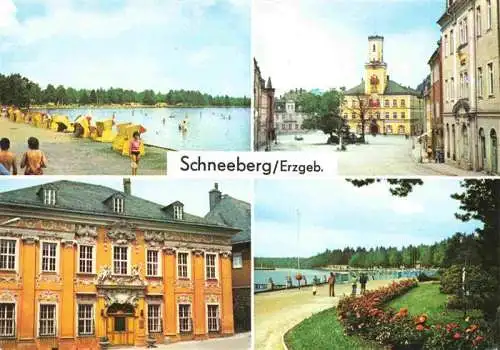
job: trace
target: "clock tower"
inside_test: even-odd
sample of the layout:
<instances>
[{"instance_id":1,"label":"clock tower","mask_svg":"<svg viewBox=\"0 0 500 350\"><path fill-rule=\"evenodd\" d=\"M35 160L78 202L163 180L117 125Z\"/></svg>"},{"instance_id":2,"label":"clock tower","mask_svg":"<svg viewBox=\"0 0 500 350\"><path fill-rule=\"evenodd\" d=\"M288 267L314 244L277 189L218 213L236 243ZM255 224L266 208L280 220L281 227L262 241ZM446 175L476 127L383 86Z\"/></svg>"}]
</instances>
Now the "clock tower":
<instances>
[{"instance_id":1,"label":"clock tower","mask_svg":"<svg viewBox=\"0 0 500 350\"><path fill-rule=\"evenodd\" d=\"M383 95L388 82L387 71L387 65L384 61L383 56L383 48L384 38L381 36L368 36L368 61L365 65L365 93L368 95Z\"/></svg>"}]
</instances>

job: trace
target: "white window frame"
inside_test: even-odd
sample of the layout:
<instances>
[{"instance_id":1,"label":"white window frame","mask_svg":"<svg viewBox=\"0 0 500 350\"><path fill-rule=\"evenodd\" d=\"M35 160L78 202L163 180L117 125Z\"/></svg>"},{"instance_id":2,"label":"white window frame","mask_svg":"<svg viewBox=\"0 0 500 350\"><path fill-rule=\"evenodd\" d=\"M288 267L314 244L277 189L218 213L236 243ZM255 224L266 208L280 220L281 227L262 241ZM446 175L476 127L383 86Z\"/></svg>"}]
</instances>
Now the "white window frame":
<instances>
[{"instance_id":1,"label":"white window frame","mask_svg":"<svg viewBox=\"0 0 500 350\"><path fill-rule=\"evenodd\" d=\"M40 272L43 273L59 273L60 267L59 268L60 262L60 242L56 241L44 240L40 240L39 248L40 252L39 254L40 256L40 262L39 260L40 266ZM56 244L55 269L55 271L43 270L43 246L45 243L50 244Z\"/></svg>"},{"instance_id":2,"label":"white window frame","mask_svg":"<svg viewBox=\"0 0 500 350\"><path fill-rule=\"evenodd\" d=\"M37 337L57 337L59 332L58 326L59 324L58 303L56 302L51 302L40 301L38 302L37 317ZM51 305L55 306L55 310L54 312L55 316L54 327L54 334L46 335L41 335L40 333L41 327L41 320L40 316L41 312L41 306L43 305Z\"/></svg>"},{"instance_id":3,"label":"white window frame","mask_svg":"<svg viewBox=\"0 0 500 350\"><path fill-rule=\"evenodd\" d=\"M205 265L205 279L208 280L219 280L219 255L218 253L206 252L205 255L204 259ZM207 258L209 255L214 256L214 272L215 276L213 278L209 278L207 269L208 267L207 262Z\"/></svg>"},{"instance_id":4,"label":"white window frame","mask_svg":"<svg viewBox=\"0 0 500 350\"><path fill-rule=\"evenodd\" d=\"M0 305L14 305L13 325L12 334L0 334L0 339L7 338L12 338L16 336L17 336L17 303L14 299L13 301L2 301L1 300ZM7 321L6 317L4 320Z\"/></svg>"},{"instance_id":5,"label":"white window frame","mask_svg":"<svg viewBox=\"0 0 500 350\"><path fill-rule=\"evenodd\" d=\"M97 248L95 244L78 244L77 251L77 273L80 274L95 274L96 272L96 256ZM84 272L80 271L80 262L81 256L80 258L81 247L83 246L92 248L92 266L91 264L92 271L90 272Z\"/></svg>"},{"instance_id":6,"label":"white window frame","mask_svg":"<svg viewBox=\"0 0 500 350\"><path fill-rule=\"evenodd\" d=\"M487 75L488 81L488 97L490 97L494 96L494 90L495 74L494 68L493 61L487 63L487 69L488 77ZM491 67L491 71L490 69Z\"/></svg>"},{"instance_id":7,"label":"white window frame","mask_svg":"<svg viewBox=\"0 0 500 350\"><path fill-rule=\"evenodd\" d=\"M78 298L77 300L75 313L76 315L76 325L75 333L77 337L92 337L96 335L96 325L95 327L96 319L96 302L92 302L78 301ZM92 308L92 315L91 322L92 320L91 326L92 332L90 333L80 334L79 331L79 320L80 322L79 313L79 306L82 305L90 305Z\"/></svg>"},{"instance_id":8,"label":"white window frame","mask_svg":"<svg viewBox=\"0 0 500 350\"><path fill-rule=\"evenodd\" d=\"M15 245L14 264L14 268L12 269L7 269L9 268L4 269L0 269L0 271L9 272L18 272L19 268L19 259L20 255L19 253L20 249L19 242L19 238L5 237L1 236L3 237L0 237L0 240L4 240L15 241Z\"/></svg>"},{"instance_id":9,"label":"white window frame","mask_svg":"<svg viewBox=\"0 0 500 350\"><path fill-rule=\"evenodd\" d=\"M145 272L147 277L161 277L162 275L162 250L157 248L146 248L145 251L146 257L145 255L146 265L146 270ZM158 263L157 270L157 274L155 275L150 275L148 272L148 252L151 251L157 252L158 256L158 260L157 265Z\"/></svg>"},{"instance_id":10,"label":"white window frame","mask_svg":"<svg viewBox=\"0 0 500 350\"><path fill-rule=\"evenodd\" d=\"M451 77L450 80L449 93L450 91L450 100L453 102L455 98L455 92L454 77Z\"/></svg>"},{"instance_id":11,"label":"white window frame","mask_svg":"<svg viewBox=\"0 0 500 350\"><path fill-rule=\"evenodd\" d=\"M476 8L476 36L481 36L482 33L481 8L482 7L478 6Z\"/></svg>"},{"instance_id":12,"label":"white window frame","mask_svg":"<svg viewBox=\"0 0 500 350\"><path fill-rule=\"evenodd\" d=\"M174 205L174 219L177 220L183 220L183 207L179 205Z\"/></svg>"},{"instance_id":13,"label":"white window frame","mask_svg":"<svg viewBox=\"0 0 500 350\"><path fill-rule=\"evenodd\" d=\"M193 332L193 316L192 303L188 302L177 303L177 312L176 316L177 322L177 332L178 334L183 333L188 333ZM181 332L180 321L180 309L181 305L188 305L189 307L189 313L188 322L189 330L186 330Z\"/></svg>"},{"instance_id":14,"label":"white window frame","mask_svg":"<svg viewBox=\"0 0 500 350\"><path fill-rule=\"evenodd\" d=\"M154 334L161 333L162 331L162 306L163 306L161 302L157 303L148 302L147 304L146 311L147 333L148 334ZM152 306L158 307L158 329L151 332L150 333L149 316L149 307Z\"/></svg>"},{"instance_id":15,"label":"white window frame","mask_svg":"<svg viewBox=\"0 0 500 350\"><path fill-rule=\"evenodd\" d=\"M113 196L113 211L120 214L124 213L125 199L119 196L115 196L114 198Z\"/></svg>"},{"instance_id":16,"label":"white window frame","mask_svg":"<svg viewBox=\"0 0 500 350\"><path fill-rule=\"evenodd\" d=\"M130 275L131 273L131 247L128 245L112 245L112 274L118 276L123 276ZM126 274L123 274L115 273L115 268L114 261L115 263L114 254L115 247L118 248L126 248L127 250L127 270Z\"/></svg>"},{"instance_id":17,"label":"white window frame","mask_svg":"<svg viewBox=\"0 0 500 350\"><path fill-rule=\"evenodd\" d=\"M492 27L492 11L491 0L486 0L487 8L487 28L485 29L490 30Z\"/></svg>"},{"instance_id":18,"label":"white window frame","mask_svg":"<svg viewBox=\"0 0 500 350\"><path fill-rule=\"evenodd\" d=\"M232 268L235 269L242 269L243 267L243 253L239 252L237 252L232 254ZM241 265L239 266L235 266L235 259L238 255L239 256L241 260Z\"/></svg>"},{"instance_id":19,"label":"white window frame","mask_svg":"<svg viewBox=\"0 0 500 350\"><path fill-rule=\"evenodd\" d=\"M190 252L186 250L181 250L176 252L176 273L177 279L191 279L191 252ZM179 273L179 254L185 254L183 253L187 254L187 276L180 276Z\"/></svg>"},{"instance_id":20,"label":"white window frame","mask_svg":"<svg viewBox=\"0 0 500 350\"><path fill-rule=\"evenodd\" d=\"M221 313L220 304L218 303L206 303L206 333L213 332L220 332L221 330ZM210 330L209 323L209 314L208 312L209 306L217 306L217 319L216 317L217 323L217 330Z\"/></svg>"},{"instance_id":21,"label":"white window frame","mask_svg":"<svg viewBox=\"0 0 500 350\"><path fill-rule=\"evenodd\" d=\"M483 72L482 67L477 67L477 96L479 97L483 97L483 91L484 93L483 86Z\"/></svg>"},{"instance_id":22,"label":"white window frame","mask_svg":"<svg viewBox=\"0 0 500 350\"><path fill-rule=\"evenodd\" d=\"M452 55L453 54L455 49L454 46L454 30L452 29L451 28L449 36L450 40L449 39L450 43L450 55Z\"/></svg>"},{"instance_id":23,"label":"white window frame","mask_svg":"<svg viewBox=\"0 0 500 350\"><path fill-rule=\"evenodd\" d=\"M449 51L448 36L446 33L444 36L444 48L445 56L446 58L449 54Z\"/></svg>"},{"instance_id":24,"label":"white window frame","mask_svg":"<svg viewBox=\"0 0 500 350\"><path fill-rule=\"evenodd\" d=\"M56 204L56 193L55 189L51 188L43 188L44 202L45 205L52 205L52 206Z\"/></svg>"}]
</instances>

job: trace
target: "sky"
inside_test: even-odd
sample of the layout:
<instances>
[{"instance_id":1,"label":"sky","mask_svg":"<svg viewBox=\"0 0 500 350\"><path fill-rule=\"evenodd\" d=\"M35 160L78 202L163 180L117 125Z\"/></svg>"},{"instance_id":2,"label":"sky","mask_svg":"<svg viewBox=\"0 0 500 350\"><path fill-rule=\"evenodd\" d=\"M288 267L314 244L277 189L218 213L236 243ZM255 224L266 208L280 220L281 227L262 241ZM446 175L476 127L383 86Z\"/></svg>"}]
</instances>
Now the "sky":
<instances>
[{"instance_id":1,"label":"sky","mask_svg":"<svg viewBox=\"0 0 500 350\"><path fill-rule=\"evenodd\" d=\"M252 50L266 80L269 75L278 94L297 88L313 89L317 88L325 90L344 86L349 89L360 83L364 73L364 65L368 59L368 35L384 35L384 59L388 66L388 73L391 79L401 84L415 88L430 72L427 62L436 48L440 35L440 29L436 21L444 13L445 0L254 0L252 11Z\"/></svg>"},{"instance_id":2,"label":"sky","mask_svg":"<svg viewBox=\"0 0 500 350\"><path fill-rule=\"evenodd\" d=\"M448 178L425 178L423 186L417 186L407 198L393 197L389 191L389 185L385 181L364 187L358 188L343 179L329 180L257 180L255 184L254 206L254 220L252 237L255 257L290 257L297 256L308 257L323 252L327 249L342 249L348 246L370 248L378 246L395 247L424 244L432 244L452 236L457 232L472 233L481 224L477 222L463 223L455 218L454 213L458 212L459 202L449 197L454 193L462 193L459 180ZM300 220L297 219L297 209L300 213Z\"/></svg>"},{"instance_id":3,"label":"sky","mask_svg":"<svg viewBox=\"0 0 500 350\"><path fill-rule=\"evenodd\" d=\"M213 180L171 180L164 178L132 178L131 183L132 195L155 202L159 204L166 205L178 200L184 204L184 209L186 212L194 215L203 216L207 214L209 210L209 191L214 188L215 181L219 184L219 189L222 193L250 203L253 195L253 188L251 180L225 180L221 181ZM60 180L64 178L50 177L43 176L43 178L3 179L0 182L0 192L33 186ZM101 177L90 178L76 178L70 180L101 185L123 191L123 182L122 178L116 177Z\"/></svg>"},{"instance_id":4,"label":"sky","mask_svg":"<svg viewBox=\"0 0 500 350\"><path fill-rule=\"evenodd\" d=\"M77 88L107 88L111 87L138 90L150 89L166 92L171 89L199 90L213 95L250 96L251 77L250 72L250 0L244 0L17 0L0 0L0 74L19 73L38 83L44 88L47 84L71 86Z\"/></svg>"}]
</instances>

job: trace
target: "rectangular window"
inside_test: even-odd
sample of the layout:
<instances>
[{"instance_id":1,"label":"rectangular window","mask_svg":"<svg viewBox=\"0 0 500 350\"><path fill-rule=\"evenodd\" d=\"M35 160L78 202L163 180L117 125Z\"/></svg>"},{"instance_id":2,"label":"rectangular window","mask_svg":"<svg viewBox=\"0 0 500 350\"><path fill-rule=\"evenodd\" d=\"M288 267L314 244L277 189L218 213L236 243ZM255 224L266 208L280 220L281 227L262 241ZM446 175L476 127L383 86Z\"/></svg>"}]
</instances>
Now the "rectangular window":
<instances>
[{"instance_id":1,"label":"rectangular window","mask_svg":"<svg viewBox=\"0 0 500 350\"><path fill-rule=\"evenodd\" d=\"M56 336L56 305L50 304L40 304L39 319L39 336Z\"/></svg>"},{"instance_id":2,"label":"rectangular window","mask_svg":"<svg viewBox=\"0 0 500 350\"><path fill-rule=\"evenodd\" d=\"M356 106L355 100L352 100L351 102L351 106L354 107Z\"/></svg>"},{"instance_id":3,"label":"rectangular window","mask_svg":"<svg viewBox=\"0 0 500 350\"><path fill-rule=\"evenodd\" d=\"M238 268L242 268L243 266L243 264L242 253L234 253L232 257L232 267L236 269Z\"/></svg>"},{"instance_id":4,"label":"rectangular window","mask_svg":"<svg viewBox=\"0 0 500 350\"><path fill-rule=\"evenodd\" d=\"M486 2L487 6L487 30L491 29L492 23L492 11L491 0L487 0Z\"/></svg>"},{"instance_id":5,"label":"rectangular window","mask_svg":"<svg viewBox=\"0 0 500 350\"><path fill-rule=\"evenodd\" d=\"M482 67L478 67L477 72L478 77L477 82L477 95L478 97L482 97L483 95L483 76Z\"/></svg>"},{"instance_id":6,"label":"rectangular window","mask_svg":"<svg viewBox=\"0 0 500 350\"><path fill-rule=\"evenodd\" d=\"M78 304L78 335L94 335L94 326L93 305L91 304Z\"/></svg>"},{"instance_id":7,"label":"rectangular window","mask_svg":"<svg viewBox=\"0 0 500 350\"><path fill-rule=\"evenodd\" d=\"M153 304L149 304L148 307L148 332L151 333L160 333L161 331L161 305Z\"/></svg>"},{"instance_id":8,"label":"rectangular window","mask_svg":"<svg viewBox=\"0 0 500 350\"><path fill-rule=\"evenodd\" d=\"M56 272L56 261L57 247L57 243L46 242L42 242L42 272Z\"/></svg>"},{"instance_id":9,"label":"rectangular window","mask_svg":"<svg viewBox=\"0 0 500 350\"><path fill-rule=\"evenodd\" d=\"M79 247L79 272L82 273L93 273L93 246L86 246L82 245L80 246Z\"/></svg>"},{"instance_id":10,"label":"rectangular window","mask_svg":"<svg viewBox=\"0 0 500 350\"><path fill-rule=\"evenodd\" d=\"M461 20L459 23L459 34L460 44L463 44L464 42L464 28L463 23Z\"/></svg>"},{"instance_id":11,"label":"rectangular window","mask_svg":"<svg viewBox=\"0 0 500 350\"><path fill-rule=\"evenodd\" d=\"M405 117L405 112L401 112L401 118L404 119Z\"/></svg>"},{"instance_id":12,"label":"rectangular window","mask_svg":"<svg viewBox=\"0 0 500 350\"><path fill-rule=\"evenodd\" d=\"M147 275L150 276L158 276L159 274L159 252L155 250L147 250Z\"/></svg>"},{"instance_id":13,"label":"rectangular window","mask_svg":"<svg viewBox=\"0 0 500 350\"><path fill-rule=\"evenodd\" d=\"M125 275L128 273L128 248L126 247L114 247L113 250L113 270L114 274Z\"/></svg>"},{"instance_id":14,"label":"rectangular window","mask_svg":"<svg viewBox=\"0 0 500 350\"><path fill-rule=\"evenodd\" d=\"M481 13L480 6L477 6L476 11L476 35L479 36L480 36L482 32L481 19Z\"/></svg>"},{"instance_id":15,"label":"rectangular window","mask_svg":"<svg viewBox=\"0 0 500 350\"><path fill-rule=\"evenodd\" d=\"M183 210L182 206L177 205L175 206L174 207L174 219L178 220L182 220L183 218Z\"/></svg>"},{"instance_id":16,"label":"rectangular window","mask_svg":"<svg viewBox=\"0 0 500 350\"><path fill-rule=\"evenodd\" d=\"M191 325L191 319L190 304L179 304L179 331L182 332L190 332L192 328Z\"/></svg>"},{"instance_id":17,"label":"rectangular window","mask_svg":"<svg viewBox=\"0 0 500 350\"><path fill-rule=\"evenodd\" d=\"M401 107L405 107L405 100L403 99L401 99L400 103Z\"/></svg>"},{"instance_id":18,"label":"rectangular window","mask_svg":"<svg viewBox=\"0 0 500 350\"><path fill-rule=\"evenodd\" d=\"M468 41L468 26L467 17L465 17L464 20L464 43L467 43Z\"/></svg>"},{"instance_id":19,"label":"rectangular window","mask_svg":"<svg viewBox=\"0 0 500 350\"><path fill-rule=\"evenodd\" d=\"M455 91L454 78L451 78L450 81L450 88L449 86L450 96L451 100L453 101L455 97Z\"/></svg>"},{"instance_id":20,"label":"rectangular window","mask_svg":"<svg viewBox=\"0 0 500 350\"><path fill-rule=\"evenodd\" d=\"M215 279L217 278L216 273L216 254L211 254L207 253L205 256L206 266L206 279Z\"/></svg>"},{"instance_id":21,"label":"rectangular window","mask_svg":"<svg viewBox=\"0 0 500 350\"><path fill-rule=\"evenodd\" d=\"M218 332L219 330L219 306L217 305L207 305L208 328L209 333L210 332Z\"/></svg>"},{"instance_id":22,"label":"rectangular window","mask_svg":"<svg viewBox=\"0 0 500 350\"><path fill-rule=\"evenodd\" d=\"M450 32L450 55L454 53L454 32L452 29Z\"/></svg>"},{"instance_id":23,"label":"rectangular window","mask_svg":"<svg viewBox=\"0 0 500 350\"><path fill-rule=\"evenodd\" d=\"M469 94L469 84L468 73L466 72L464 72L464 98L468 98Z\"/></svg>"},{"instance_id":24,"label":"rectangular window","mask_svg":"<svg viewBox=\"0 0 500 350\"><path fill-rule=\"evenodd\" d=\"M384 106L387 107L389 107L389 100L386 99L384 102Z\"/></svg>"},{"instance_id":25,"label":"rectangular window","mask_svg":"<svg viewBox=\"0 0 500 350\"><path fill-rule=\"evenodd\" d=\"M0 337L13 337L15 334L15 303L0 303Z\"/></svg>"},{"instance_id":26,"label":"rectangular window","mask_svg":"<svg viewBox=\"0 0 500 350\"><path fill-rule=\"evenodd\" d=\"M393 101L393 107L397 107L397 101L395 98Z\"/></svg>"},{"instance_id":27,"label":"rectangular window","mask_svg":"<svg viewBox=\"0 0 500 350\"><path fill-rule=\"evenodd\" d=\"M448 40L448 36L446 35L444 35L444 47L445 57L448 56L449 52Z\"/></svg>"},{"instance_id":28,"label":"rectangular window","mask_svg":"<svg viewBox=\"0 0 500 350\"><path fill-rule=\"evenodd\" d=\"M385 118L388 119L390 118L390 116L389 112L386 112L385 114Z\"/></svg>"},{"instance_id":29,"label":"rectangular window","mask_svg":"<svg viewBox=\"0 0 500 350\"><path fill-rule=\"evenodd\" d=\"M115 197L113 200L113 208L114 212L119 213L123 213L124 211L124 199L119 197Z\"/></svg>"},{"instance_id":30,"label":"rectangular window","mask_svg":"<svg viewBox=\"0 0 500 350\"><path fill-rule=\"evenodd\" d=\"M55 205L56 203L56 201L55 190L51 189L44 189L44 204L47 205Z\"/></svg>"},{"instance_id":31,"label":"rectangular window","mask_svg":"<svg viewBox=\"0 0 500 350\"><path fill-rule=\"evenodd\" d=\"M460 73L459 90L459 98L462 98L463 96L464 84L463 73Z\"/></svg>"},{"instance_id":32,"label":"rectangular window","mask_svg":"<svg viewBox=\"0 0 500 350\"><path fill-rule=\"evenodd\" d=\"M397 119L397 112L393 112L393 119Z\"/></svg>"},{"instance_id":33,"label":"rectangular window","mask_svg":"<svg viewBox=\"0 0 500 350\"><path fill-rule=\"evenodd\" d=\"M16 250L16 240L0 239L0 270L15 270Z\"/></svg>"},{"instance_id":34,"label":"rectangular window","mask_svg":"<svg viewBox=\"0 0 500 350\"><path fill-rule=\"evenodd\" d=\"M489 96L493 96L494 94L494 78L493 63L488 63L487 67L488 69L488 94Z\"/></svg>"},{"instance_id":35,"label":"rectangular window","mask_svg":"<svg viewBox=\"0 0 500 350\"><path fill-rule=\"evenodd\" d=\"M179 252L177 257L178 273L178 277L181 278L188 278L188 253L183 252Z\"/></svg>"}]
</instances>

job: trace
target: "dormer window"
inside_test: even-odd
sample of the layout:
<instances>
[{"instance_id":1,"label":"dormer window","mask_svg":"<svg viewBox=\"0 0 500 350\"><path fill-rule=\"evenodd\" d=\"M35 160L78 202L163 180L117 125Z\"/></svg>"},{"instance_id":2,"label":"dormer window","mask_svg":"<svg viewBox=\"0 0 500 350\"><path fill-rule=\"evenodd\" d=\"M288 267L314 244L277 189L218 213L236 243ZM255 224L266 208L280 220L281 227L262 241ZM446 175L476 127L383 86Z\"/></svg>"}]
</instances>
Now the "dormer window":
<instances>
[{"instance_id":1,"label":"dormer window","mask_svg":"<svg viewBox=\"0 0 500 350\"><path fill-rule=\"evenodd\" d=\"M174 206L174 219L177 220L182 220L183 218L183 207L179 205L175 205L177 206Z\"/></svg>"},{"instance_id":2,"label":"dormer window","mask_svg":"<svg viewBox=\"0 0 500 350\"><path fill-rule=\"evenodd\" d=\"M56 203L56 193L55 189L49 188L45 188L43 191L44 200L44 204L47 205L55 205Z\"/></svg>"},{"instance_id":3,"label":"dormer window","mask_svg":"<svg viewBox=\"0 0 500 350\"><path fill-rule=\"evenodd\" d=\"M124 198L120 197L114 197L113 200L113 211L116 213L123 213L124 211Z\"/></svg>"}]
</instances>

